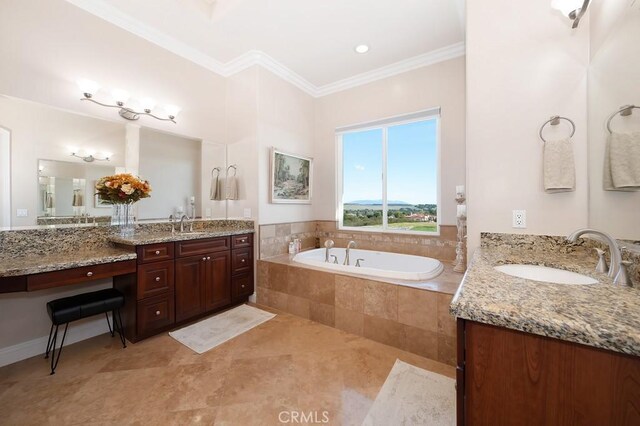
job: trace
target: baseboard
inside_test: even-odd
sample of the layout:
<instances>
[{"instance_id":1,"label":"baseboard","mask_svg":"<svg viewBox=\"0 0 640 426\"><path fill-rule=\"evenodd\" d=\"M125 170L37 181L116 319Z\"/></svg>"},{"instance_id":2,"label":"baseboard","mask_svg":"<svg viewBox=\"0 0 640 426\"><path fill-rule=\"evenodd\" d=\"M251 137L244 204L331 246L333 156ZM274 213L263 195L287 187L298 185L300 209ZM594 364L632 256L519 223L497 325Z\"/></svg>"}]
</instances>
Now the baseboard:
<instances>
[{"instance_id":1,"label":"baseboard","mask_svg":"<svg viewBox=\"0 0 640 426\"><path fill-rule=\"evenodd\" d=\"M35 356L44 354L48 340L48 335L0 349L0 367L7 365ZM104 316L99 319L93 320L75 325L71 322L65 341L65 346L102 334L108 333L108 329ZM59 334L59 342L64 328L61 327Z\"/></svg>"},{"instance_id":2,"label":"baseboard","mask_svg":"<svg viewBox=\"0 0 640 426\"><path fill-rule=\"evenodd\" d=\"M249 302L254 303L256 303L257 297L256 299L256 294L255 292L250 296L249 297Z\"/></svg>"}]
</instances>

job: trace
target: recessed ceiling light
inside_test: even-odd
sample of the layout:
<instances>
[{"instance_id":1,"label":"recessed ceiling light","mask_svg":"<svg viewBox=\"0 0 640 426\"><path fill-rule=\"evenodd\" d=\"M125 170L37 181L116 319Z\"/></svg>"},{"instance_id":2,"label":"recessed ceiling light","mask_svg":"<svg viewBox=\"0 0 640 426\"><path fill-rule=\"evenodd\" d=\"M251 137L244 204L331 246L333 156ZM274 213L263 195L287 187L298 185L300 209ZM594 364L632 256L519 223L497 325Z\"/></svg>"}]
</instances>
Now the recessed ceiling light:
<instances>
[{"instance_id":1,"label":"recessed ceiling light","mask_svg":"<svg viewBox=\"0 0 640 426\"><path fill-rule=\"evenodd\" d=\"M367 53L369 50L369 46L365 44L361 44L361 45L356 46L355 49L356 52L362 54Z\"/></svg>"}]
</instances>

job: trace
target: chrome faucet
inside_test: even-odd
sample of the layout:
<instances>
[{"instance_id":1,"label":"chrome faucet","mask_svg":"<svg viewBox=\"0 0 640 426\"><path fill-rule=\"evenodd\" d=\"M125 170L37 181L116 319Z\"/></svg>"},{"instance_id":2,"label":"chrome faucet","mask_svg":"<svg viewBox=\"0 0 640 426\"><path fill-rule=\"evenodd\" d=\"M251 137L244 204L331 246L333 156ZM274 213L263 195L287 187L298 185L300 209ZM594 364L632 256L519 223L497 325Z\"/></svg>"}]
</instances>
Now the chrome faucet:
<instances>
[{"instance_id":1,"label":"chrome faucet","mask_svg":"<svg viewBox=\"0 0 640 426\"><path fill-rule=\"evenodd\" d=\"M334 247L334 241L329 239L327 240L326 240L324 244L325 248L325 261L326 263L330 263L330 249Z\"/></svg>"},{"instance_id":2,"label":"chrome faucet","mask_svg":"<svg viewBox=\"0 0 640 426\"><path fill-rule=\"evenodd\" d=\"M346 254L345 259L343 265L345 265L349 266L350 258L350 252L351 248L355 248L356 246L356 242L352 240L350 240L346 248Z\"/></svg>"},{"instance_id":3,"label":"chrome faucet","mask_svg":"<svg viewBox=\"0 0 640 426\"><path fill-rule=\"evenodd\" d=\"M185 232L184 229L184 223L185 219L190 222L189 223L190 227L189 228L189 232L192 232L193 230L193 221L185 214L183 214L180 219L180 232Z\"/></svg>"},{"instance_id":4,"label":"chrome faucet","mask_svg":"<svg viewBox=\"0 0 640 426\"><path fill-rule=\"evenodd\" d=\"M592 229L586 228L579 229L570 234L567 238L569 242L575 243L579 237L585 234L590 234L599 236L605 240L609 247L611 262L608 272L608 276L614 279L614 284L619 284L628 285L628 280L624 273L620 273L623 269L622 256L620 248L615 238L606 233Z\"/></svg>"}]
</instances>

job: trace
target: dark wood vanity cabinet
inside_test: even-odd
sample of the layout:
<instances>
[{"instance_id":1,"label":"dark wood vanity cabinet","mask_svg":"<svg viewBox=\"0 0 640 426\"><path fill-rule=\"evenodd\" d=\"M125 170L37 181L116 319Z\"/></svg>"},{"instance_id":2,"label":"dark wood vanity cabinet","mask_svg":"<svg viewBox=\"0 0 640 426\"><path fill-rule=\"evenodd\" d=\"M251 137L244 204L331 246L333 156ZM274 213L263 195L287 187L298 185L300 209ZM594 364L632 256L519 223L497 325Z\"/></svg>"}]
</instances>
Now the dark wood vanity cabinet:
<instances>
[{"instance_id":1,"label":"dark wood vanity cabinet","mask_svg":"<svg viewBox=\"0 0 640 426\"><path fill-rule=\"evenodd\" d=\"M125 293L126 299L124 316L127 338L134 342L206 315L246 301L253 292L253 239L251 234L137 246L138 260L136 279L126 278L114 280L114 285Z\"/></svg>"},{"instance_id":2,"label":"dark wood vanity cabinet","mask_svg":"<svg viewBox=\"0 0 640 426\"><path fill-rule=\"evenodd\" d=\"M458 319L457 400L457 425L640 425L640 357L633 356L579 344L490 325Z\"/></svg>"}]
</instances>

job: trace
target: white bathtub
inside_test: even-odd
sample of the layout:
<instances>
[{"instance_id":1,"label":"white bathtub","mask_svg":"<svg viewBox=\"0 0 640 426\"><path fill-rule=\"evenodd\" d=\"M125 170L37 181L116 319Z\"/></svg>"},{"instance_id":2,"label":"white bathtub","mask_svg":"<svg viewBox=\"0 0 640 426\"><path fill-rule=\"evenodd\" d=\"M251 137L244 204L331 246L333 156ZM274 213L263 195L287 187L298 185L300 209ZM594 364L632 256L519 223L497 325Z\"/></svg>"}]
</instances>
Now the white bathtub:
<instances>
[{"instance_id":1,"label":"white bathtub","mask_svg":"<svg viewBox=\"0 0 640 426\"><path fill-rule=\"evenodd\" d=\"M329 263L325 262L325 248L320 248L299 253L293 257L293 261L299 263L330 270L355 274L403 280L422 281L431 279L439 275L444 269L440 261L426 257L368 250L350 249L350 266L343 265L346 254L346 248L330 248L330 255L336 255L339 263L334 265L332 257ZM361 259L359 268L355 266L357 259Z\"/></svg>"}]
</instances>

